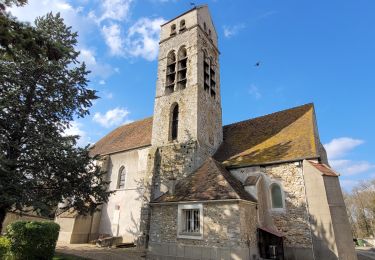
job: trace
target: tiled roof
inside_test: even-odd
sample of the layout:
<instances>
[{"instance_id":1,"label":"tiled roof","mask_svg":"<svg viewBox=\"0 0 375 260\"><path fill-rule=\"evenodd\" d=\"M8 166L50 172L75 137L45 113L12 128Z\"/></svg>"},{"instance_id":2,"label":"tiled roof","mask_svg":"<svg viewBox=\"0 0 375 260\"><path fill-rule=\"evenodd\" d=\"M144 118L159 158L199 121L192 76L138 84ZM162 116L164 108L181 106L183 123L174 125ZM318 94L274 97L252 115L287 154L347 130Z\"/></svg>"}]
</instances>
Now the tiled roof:
<instances>
[{"instance_id":1,"label":"tiled roof","mask_svg":"<svg viewBox=\"0 0 375 260\"><path fill-rule=\"evenodd\" d=\"M324 164L318 163L312 162L314 161L310 161L308 162L316 168L316 169L320 171L323 176L329 176L338 177L339 175L328 166Z\"/></svg>"},{"instance_id":2,"label":"tiled roof","mask_svg":"<svg viewBox=\"0 0 375 260\"><path fill-rule=\"evenodd\" d=\"M113 153L121 151L133 149L145 146L151 145L152 125L152 117L150 117L145 119L121 126L117 128L105 136L96 143L91 149L90 153L93 155L99 154L102 155Z\"/></svg>"},{"instance_id":3,"label":"tiled roof","mask_svg":"<svg viewBox=\"0 0 375 260\"><path fill-rule=\"evenodd\" d=\"M307 104L305 105L282 111L256 118L228 125L223 127L223 142L214 156L215 159L230 167L237 167L296 160L297 159L310 159L319 157L317 149L317 144L319 144L319 139L316 132L314 109L313 104Z\"/></svg>"},{"instance_id":4,"label":"tiled roof","mask_svg":"<svg viewBox=\"0 0 375 260\"><path fill-rule=\"evenodd\" d=\"M173 195L168 192L152 201L154 203L185 201L197 201L218 200L241 199L255 202L257 200L244 190L244 189L240 181L236 179L218 162L211 158L208 158L202 166L193 173L177 182L175 188L175 192Z\"/></svg>"},{"instance_id":5,"label":"tiled roof","mask_svg":"<svg viewBox=\"0 0 375 260\"><path fill-rule=\"evenodd\" d=\"M216 160L221 162L227 167L239 167L305 159L319 158L318 145L320 145L318 135L316 131L314 109L312 104L305 105L229 125L223 126L223 142L214 156ZM151 145L152 125L152 117L121 126L114 130L97 142L91 151L91 154L99 154L104 155Z\"/></svg>"}]
</instances>

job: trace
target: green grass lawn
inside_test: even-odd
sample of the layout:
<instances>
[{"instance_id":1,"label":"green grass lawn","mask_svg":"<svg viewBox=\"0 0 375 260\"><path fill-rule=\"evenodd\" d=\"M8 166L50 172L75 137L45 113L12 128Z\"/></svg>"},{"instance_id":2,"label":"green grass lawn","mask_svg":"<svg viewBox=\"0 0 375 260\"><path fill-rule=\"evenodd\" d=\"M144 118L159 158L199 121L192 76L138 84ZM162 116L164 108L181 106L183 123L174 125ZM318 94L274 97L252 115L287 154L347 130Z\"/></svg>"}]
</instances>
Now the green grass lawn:
<instances>
[{"instance_id":1,"label":"green grass lawn","mask_svg":"<svg viewBox=\"0 0 375 260\"><path fill-rule=\"evenodd\" d=\"M55 257L54 255L53 260L90 260L87 258L80 257L78 256L70 255L59 253L55 253Z\"/></svg>"}]
</instances>

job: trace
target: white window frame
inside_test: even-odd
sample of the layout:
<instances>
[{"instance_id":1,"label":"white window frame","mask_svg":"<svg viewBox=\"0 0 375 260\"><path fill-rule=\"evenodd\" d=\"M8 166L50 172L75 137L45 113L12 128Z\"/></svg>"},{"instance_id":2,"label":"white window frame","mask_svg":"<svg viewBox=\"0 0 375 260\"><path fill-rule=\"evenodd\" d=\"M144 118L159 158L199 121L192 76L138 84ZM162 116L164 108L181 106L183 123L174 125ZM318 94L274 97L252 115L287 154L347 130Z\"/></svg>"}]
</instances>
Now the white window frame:
<instances>
[{"instance_id":1,"label":"white window frame","mask_svg":"<svg viewBox=\"0 0 375 260\"><path fill-rule=\"evenodd\" d=\"M203 204L178 204L177 225L178 223L177 233L177 237L179 238L190 239L194 239L199 240L203 239ZM191 233L183 233L185 223L183 214L184 210L195 210L198 209L199 211L199 233L195 234Z\"/></svg>"},{"instance_id":2,"label":"white window frame","mask_svg":"<svg viewBox=\"0 0 375 260\"><path fill-rule=\"evenodd\" d=\"M270 207L273 212L277 212L282 213L286 212L285 194L283 186L280 182L276 181L272 181L269 186L270 205ZM276 184L280 187L281 192L282 204L282 208L275 208L273 207L272 194L272 187L275 183Z\"/></svg>"}]
</instances>

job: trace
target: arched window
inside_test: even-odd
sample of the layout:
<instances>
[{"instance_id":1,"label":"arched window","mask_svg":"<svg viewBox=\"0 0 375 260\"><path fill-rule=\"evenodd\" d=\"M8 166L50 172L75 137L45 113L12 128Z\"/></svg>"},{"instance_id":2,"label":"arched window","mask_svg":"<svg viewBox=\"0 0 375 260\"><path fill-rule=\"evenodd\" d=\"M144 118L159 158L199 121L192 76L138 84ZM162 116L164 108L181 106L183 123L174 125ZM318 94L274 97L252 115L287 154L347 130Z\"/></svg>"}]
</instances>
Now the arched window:
<instances>
[{"instance_id":1,"label":"arched window","mask_svg":"<svg viewBox=\"0 0 375 260\"><path fill-rule=\"evenodd\" d=\"M170 34L171 36L176 34L176 25L174 24L171 25L171 30Z\"/></svg>"},{"instance_id":2,"label":"arched window","mask_svg":"<svg viewBox=\"0 0 375 260\"><path fill-rule=\"evenodd\" d=\"M125 188L126 171L124 166L123 165L120 169L118 174L117 189L121 189Z\"/></svg>"},{"instance_id":3,"label":"arched window","mask_svg":"<svg viewBox=\"0 0 375 260\"><path fill-rule=\"evenodd\" d=\"M185 19L184 21L184 19L180 21L180 29L178 30L182 31L186 29Z\"/></svg>"},{"instance_id":4,"label":"arched window","mask_svg":"<svg viewBox=\"0 0 375 260\"><path fill-rule=\"evenodd\" d=\"M175 104L173 107L172 113L171 116L171 138L169 139L173 140L176 140L178 136L178 128L179 112L179 108L178 104Z\"/></svg>"},{"instance_id":5,"label":"arched window","mask_svg":"<svg viewBox=\"0 0 375 260\"><path fill-rule=\"evenodd\" d=\"M184 89L186 88L187 78L186 79L187 73L187 51L185 47L181 47L178 52L178 74L177 85L178 89Z\"/></svg>"},{"instance_id":6,"label":"arched window","mask_svg":"<svg viewBox=\"0 0 375 260\"><path fill-rule=\"evenodd\" d=\"M277 183L272 183L270 187L271 198L272 208L275 209L283 209L284 207L284 203L283 192L281 186Z\"/></svg>"},{"instance_id":7,"label":"arched window","mask_svg":"<svg viewBox=\"0 0 375 260\"><path fill-rule=\"evenodd\" d=\"M172 93L174 92L174 88L176 76L176 56L174 51L171 51L167 56L167 60L166 79L166 94Z\"/></svg>"},{"instance_id":8,"label":"arched window","mask_svg":"<svg viewBox=\"0 0 375 260\"><path fill-rule=\"evenodd\" d=\"M204 90L206 90L209 94L210 92L211 97L215 98L216 96L216 79L215 72L214 59L209 57L206 50L203 50L203 59L204 69L203 67L204 75Z\"/></svg>"}]
</instances>

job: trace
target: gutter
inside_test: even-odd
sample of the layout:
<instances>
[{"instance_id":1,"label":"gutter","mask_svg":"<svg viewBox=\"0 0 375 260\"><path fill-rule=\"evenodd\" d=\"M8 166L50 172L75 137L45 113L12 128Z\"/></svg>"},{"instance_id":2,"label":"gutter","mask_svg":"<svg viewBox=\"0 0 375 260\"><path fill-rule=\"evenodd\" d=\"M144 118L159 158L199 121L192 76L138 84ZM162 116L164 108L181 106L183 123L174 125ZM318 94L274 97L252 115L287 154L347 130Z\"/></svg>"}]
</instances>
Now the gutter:
<instances>
[{"instance_id":1,"label":"gutter","mask_svg":"<svg viewBox=\"0 0 375 260\"><path fill-rule=\"evenodd\" d=\"M256 205L259 203L246 200L240 199L224 199L222 200L204 200L196 201L198 200L192 201L182 201L164 202L150 202L149 205L151 206L156 205L154 206L165 205L182 204L201 203L206 203L225 202L243 202L249 204Z\"/></svg>"},{"instance_id":2,"label":"gutter","mask_svg":"<svg viewBox=\"0 0 375 260\"><path fill-rule=\"evenodd\" d=\"M319 159L321 157L317 156L313 156L315 157L305 157L297 158L289 160L282 160L269 162L258 164L253 164L251 163L247 164L235 165L226 165L225 161L221 163L224 165L223 166L227 169L235 169L247 167L261 166L265 166L270 165L287 163L296 162L300 161L307 160Z\"/></svg>"}]
</instances>

